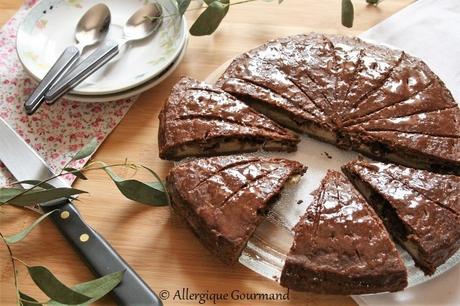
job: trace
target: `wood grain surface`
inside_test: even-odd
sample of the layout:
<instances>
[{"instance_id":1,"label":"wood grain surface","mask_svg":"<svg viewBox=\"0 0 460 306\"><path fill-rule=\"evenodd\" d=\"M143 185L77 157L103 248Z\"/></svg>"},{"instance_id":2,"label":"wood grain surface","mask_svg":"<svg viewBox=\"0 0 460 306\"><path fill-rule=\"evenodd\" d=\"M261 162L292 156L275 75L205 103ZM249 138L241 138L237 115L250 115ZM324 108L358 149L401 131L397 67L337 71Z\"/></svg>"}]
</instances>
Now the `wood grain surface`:
<instances>
[{"instance_id":1,"label":"wood grain surface","mask_svg":"<svg viewBox=\"0 0 460 306\"><path fill-rule=\"evenodd\" d=\"M261 1L233 6L218 31L210 37L191 37L186 55L179 68L160 85L144 93L132 107L127 115L95 154L94 159L112 163L121 161L126 157L131 161L151 167L164 177L172 164L159 159L157 141L158 113L173 84L184 74L202 80L221 64L233 57L268 40L282 36L312 31L357 35L408 5L413 0L386 0L377 7L366 5L365 0L355 0L355 25L351 30L340 25L340 0L286 0L279 6L276 1L270 3ZM102 173L93 172L88 175L89 181L77 181L75 186L90 192L89 196L82 196L78 206L86 220L110 242L155 291L168 290L172 297L165 301L165 305L198 305L198 301L185 301L172 298L177 291L186 288L195 293L229 293L233 290L249 293L284 293L285 289L274 282L262 277L241 265L230 267L225 266L211 256L196 239L186 225L173 215L168 207L155 208L135 203L123 198L108 178ZM92 279L92 275L79 258L50 222L46 221L35 230L25 241L13 246L14 255L31 265L47 265L65 284L73 284ZM227 301L217 303L229 305L355 305L350 297L320 295L290 292L289 301ZM0 245L0 305L15 305L15 296L12 271L6 248ZM8 234L16 232L36 218L33 212L3 206L0 210L0 221L2 233ZM23 268L19 268L19 283L21 290L43 301L45 297L34 285ZM21 0L0 0L0 24L4 24L21 5ZM108 296L96 305L114 305L113 301ZM190 11L187 15L190 24L199 13Z\"/></svg>"}]
</instances>

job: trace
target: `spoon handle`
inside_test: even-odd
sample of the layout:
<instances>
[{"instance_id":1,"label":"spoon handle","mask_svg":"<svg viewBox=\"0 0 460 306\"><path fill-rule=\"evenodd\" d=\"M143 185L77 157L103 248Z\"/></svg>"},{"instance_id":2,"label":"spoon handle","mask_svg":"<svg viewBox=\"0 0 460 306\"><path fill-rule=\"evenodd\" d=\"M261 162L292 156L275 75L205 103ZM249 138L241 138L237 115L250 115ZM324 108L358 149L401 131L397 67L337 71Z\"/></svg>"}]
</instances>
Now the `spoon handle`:
<instances>
[{"instance_id":1,"label":"spoon handle","mask_svg":"<svg viewBox=\"0 0 460 306\"><path fill-rule=\"evenodd\" d=\"M80 56L80 50L75 46L68 46L63 52L45 76L25 102L24 105L26 112L29 115L33 114L39 107L45 99L45 92L77 61Z\"/></svg>"},{"instance_id":2,"label":"spoon handle","mask_svg":"<svg viewBox=\"0 0 460 306\"><path fill-rule=\"evenodd\" d=\"M119 44L114 41L107 41L80 63L65 76L49 89L49 90L46 94L46 98L48 105L53 103L96 71L119 53Z\"/></svg>"}]
</instances>

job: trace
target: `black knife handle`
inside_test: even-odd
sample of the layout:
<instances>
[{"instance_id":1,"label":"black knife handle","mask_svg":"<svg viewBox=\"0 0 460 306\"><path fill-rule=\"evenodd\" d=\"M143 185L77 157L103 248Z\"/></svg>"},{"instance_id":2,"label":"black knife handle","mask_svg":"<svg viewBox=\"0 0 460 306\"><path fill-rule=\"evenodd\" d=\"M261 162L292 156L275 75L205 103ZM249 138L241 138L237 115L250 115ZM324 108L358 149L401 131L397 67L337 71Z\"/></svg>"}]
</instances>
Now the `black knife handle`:
<instances>
[{"instance_id":1,"label":"black knife handle","mask_svg":"<svg viewBox=\"0 0 460 306\"><path fill-rule=\"evenodd\" d=\"M109 244L104 238L82 220L74 205L67 199L48 203L40 206L46 213L59 207L59 210L49 216L54 222L63 235L73 246L83 258L94 273L99 277L114 272L125 270L122 282L111 292L116 300L118 305L137 305L141 306L154 305L163 305L161 301L157 296L140 277L123 259Z\"/></svg>"}]
</instances>

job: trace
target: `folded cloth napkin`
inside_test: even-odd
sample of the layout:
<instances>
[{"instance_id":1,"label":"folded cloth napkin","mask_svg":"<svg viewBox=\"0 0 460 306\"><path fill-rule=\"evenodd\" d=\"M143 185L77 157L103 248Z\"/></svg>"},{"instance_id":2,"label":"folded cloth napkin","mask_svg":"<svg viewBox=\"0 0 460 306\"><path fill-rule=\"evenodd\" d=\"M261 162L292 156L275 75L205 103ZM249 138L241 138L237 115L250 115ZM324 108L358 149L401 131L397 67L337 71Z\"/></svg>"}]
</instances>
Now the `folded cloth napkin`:
<instances>
[{"instance_id":1,"label":"folded cloth napkin","mask_svg":"<svg viewBox=\"0 0 460 306\"><path fill-rule=\"evenodd\" d=\"M361 38L397 47L424 60L430 67L445 83L452 93L456 101L460 103L460 0L419 0L360 35ZM400 292L365 296L353 296L354 300L361 305L460 305L460 264L447 272L427 282ZM385 5L384 1L381 5Z\"/></svg>"},{"instance_id":2,"label":"folded cloth napkin","mask_svg":"<svg viewBox=\"0 0 460 306\"><path fill-rule=\"evenodd\" d=\"M50 107L44 105L32 116L27 116L24 111L23 104L36 85L35 81L25 72L16 54L16 33L20 24L26 16L30 8L35 4L36 0L26 0L24 4L12 18L4 25L0 31L0 117L4 119L39 153L55 172L61 169L82 146L88 142L90 138L96 137L99 144L105 139L127 113L135 98L105 103L80 103L62 99ZM0 161L0 186L8 185L14 180L3 164ZM75 178L72 174L64 177L71 184ZM88 158L79 162L84 165Z\"/></svg>"}]
</instances>

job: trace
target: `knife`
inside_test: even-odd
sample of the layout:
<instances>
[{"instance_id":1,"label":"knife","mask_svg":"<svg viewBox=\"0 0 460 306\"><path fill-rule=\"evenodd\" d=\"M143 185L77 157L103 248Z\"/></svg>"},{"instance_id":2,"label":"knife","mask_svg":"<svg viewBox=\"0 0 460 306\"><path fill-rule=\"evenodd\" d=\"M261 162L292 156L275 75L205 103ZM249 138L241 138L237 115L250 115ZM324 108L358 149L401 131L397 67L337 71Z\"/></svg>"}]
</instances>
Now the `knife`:
<instances>
[{"instance_id":1,"label":"knife","mask_svg":"<svg viewBox=\"0 0 460 306\"><path fill-rule=\"evenodd\" d=\"M95 275L99 277L116 271L125 271L122 282L111 292L119 305L163 305L160 299L128 264L110 245L102 236L82 220L81 216L71 199L64 198L40 204L41 210L46 213L55 209L60 209L49 216L63 235L67 239L86 262ZM18 181L33 179L42 181L54 175L46 163L4 120L0 117L0 159ZM71 187L63 178L58 177L48 182L55 187Z\"/></svg>"}]
</instances>

